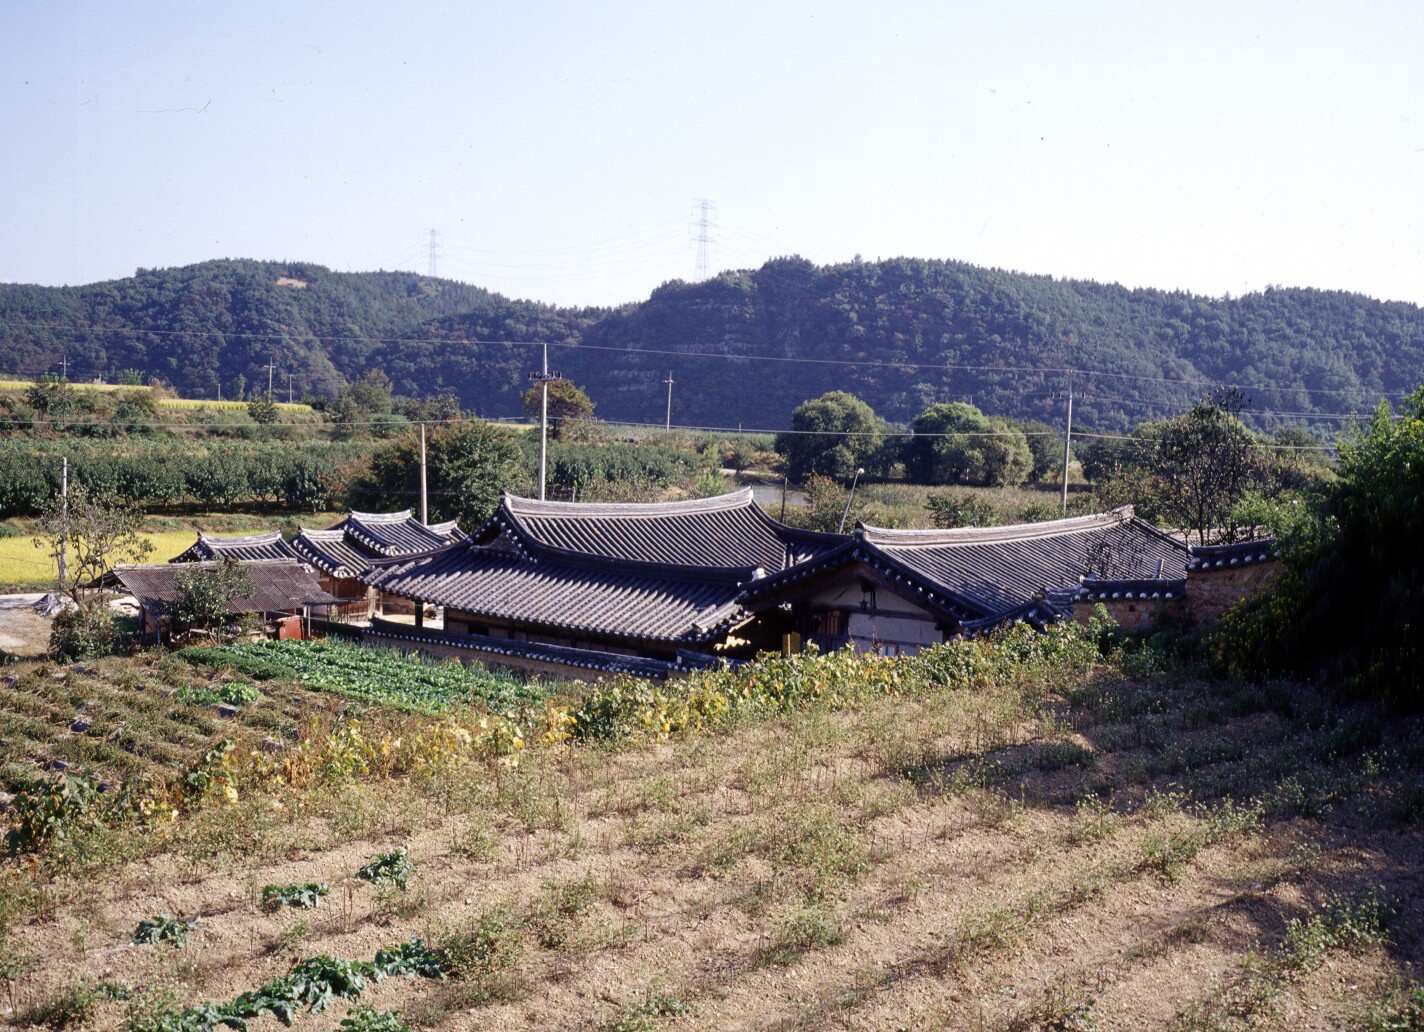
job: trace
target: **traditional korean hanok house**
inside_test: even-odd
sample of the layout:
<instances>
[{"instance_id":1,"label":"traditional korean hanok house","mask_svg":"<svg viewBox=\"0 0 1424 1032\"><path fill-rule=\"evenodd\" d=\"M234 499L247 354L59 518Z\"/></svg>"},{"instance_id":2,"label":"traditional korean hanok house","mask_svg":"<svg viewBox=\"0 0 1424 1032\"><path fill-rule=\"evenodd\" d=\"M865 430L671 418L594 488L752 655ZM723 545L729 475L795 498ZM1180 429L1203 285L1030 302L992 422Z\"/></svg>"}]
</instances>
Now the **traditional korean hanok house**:
<instances>
[{"instance_id":1,"label":"traditional korean hanok house","mask_svg":"<svg viewBox=\"0 0 1424 1032\"><path fill-rule=\"evenodd\" d=\"M302 637L302 617L310 608L327 606L337 600L322 589L312 568L294 557L266 559L238 559L247 575L252 589L249 594L231 600L227 615L235 617L254 613L267 621L271 634L281 637ZM180 575L193 569L216 570L218 561L207 562L140 564L120 564L104 577L104 582L116 582L135 597L141 612L144 635L162 636L170 627L170 607L178 599Z\"/></svg>"},{"instance_id":2,"label":"traditional korean hanok house","mask_svg":"<svg viewBox=\"0 0 1424 1032\"><path fill-rule=\"evenodd\" d=\"M739 598L745 585L833 550L845 537L789 528L766 515L745 490L713 498L668 503L604 504L541 502L505 495L493 517L468 539L422 556L378 563L366 580L384 592L444 608L444 629L429 642L458 646L471 658L500 657L500 665L561 664L617 670L616 657L635 657L675 665L697 665L709 656L748 657L779 642L759 636Z\"/></svg>"},{"instance_id":3,"label":"traditional korean hanok house","mask_svg":"<svg viewBox=\"0 0 1424 1032\"><path fill-rule=\"evenodd\" d=\"M280 531L273 531L242 536L215 536L199 531L197 541L181 554L168 561L172 563L210 562L222 559L248 560L283 559L298 559L298 555L283 538Z\"/></svg>"},{"instance_id":4,"label":"traditional korean hanok house","mask_svg":"<svg viewBox=\"0 0 1424 1032\"><path fill-rule=\"evenodd\" d=\"M1187 555L1184 545L1135 517L1130 505L1101 514L1017 526L923 531L858 527L853 536L835 549L746 586L742 603L757 613L766 632L779 630L793 649L813 641L823 652L851 643L859 650L908 655L957 635L978 633L1006 622L1026 621L1039 626L1071 615L1085 576L1181 580Z\"/></svg>"},{"instance_id":5,"label":"traditional korean hanok house","mask_svg":"<svg viewBox=\"0 0 1424 1032\"><path fill-rule=\"evenodd\" d=\"M465 538L454 521L427 525L414 518L411 509L392 513L367 513L352 511L332 527L322 530L302 528L290 544L294 554L318 569L323 589L344 602L336 609L346 617L365 621L374 615L411 614L414 607L404 599L385 596L363 580L375 561L429 552Z\"/></svg>"}]
</instances>

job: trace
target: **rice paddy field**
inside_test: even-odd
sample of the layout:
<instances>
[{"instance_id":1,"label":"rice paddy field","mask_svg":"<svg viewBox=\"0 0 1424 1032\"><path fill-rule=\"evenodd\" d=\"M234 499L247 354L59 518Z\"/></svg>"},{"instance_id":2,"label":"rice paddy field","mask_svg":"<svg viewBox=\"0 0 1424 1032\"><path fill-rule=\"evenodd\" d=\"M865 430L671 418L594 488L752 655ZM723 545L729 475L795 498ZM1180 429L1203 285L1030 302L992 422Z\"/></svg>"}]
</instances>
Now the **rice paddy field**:
<instances>
[{"instance_id":1,"label":"rice paddy field","mask_svg":"<svg viewBox=\"0 0 1424 1032\"><path fill-rule=\"evenodd\" d=\"M282 1007L296 1029L584 1029L944 1029L1051 1030L1420 1029L1424 1013L1420 856L1424 856L1424 746L1418 722L1298 684L1225 682L1149 649L998 665L991 679L925 679L923 668L865 665L882 690L853 702L808 694L796 705L707 720L684 732L657 726L599 739L541 734L526 698L523 746L461 752L451 720L486 742L482 704L417 713L283 679L153 654L68 667L20 663L0 683L0 765L8 790L85 768L112 786L185 770L210 788L231 768L286 770L285 780L175 803L173 816L85 829L0 862L0 1018L17 1028L208 1029L221 1013L248 1013L253 1032L277 1028ZM637 684L549 686L542 706L573 708L695 691L698 681L661 689ZM763 691L789 667L746 672L746 691ZM383 746L416 760L381 762Z\"/></svg>"},{"instance_id":2,"label":"rice paddy field","mask_svg":"<svg viewBox=\"0 0 1424 1032\"><path fill-rule=\"evenodd\" d=\"M34 545L33 538L26 533L0 538L0 584L21 591L44 590L53 585L56 572L54 562L45 554L45 550ZM162 562L179 554L192 544L196 538L196 531L180 530L146 532L144 537L154 545L154 551L147 561Z\"/></svg>"},{"instance_id":3,"label":"rice paddy field","mask_svg":"<svg viewBox=\"0 0 1424 1032\"><path fill-rule=\"evenodd\" d=\"M200 513L179 517L150 517L144 537L153 544L153 551L146 561L165 562L181 553L195 542L199 528L214 534L240 534L260 532L298 523L313 527L326 527L340 519L341 513L276 513L269 515L246 513ZM11 520L0 524L0 590L21 591L46 591L53 583L55 575L54 564L40 547L33 545L33 521Z\"/></svg>"}]
</instances>

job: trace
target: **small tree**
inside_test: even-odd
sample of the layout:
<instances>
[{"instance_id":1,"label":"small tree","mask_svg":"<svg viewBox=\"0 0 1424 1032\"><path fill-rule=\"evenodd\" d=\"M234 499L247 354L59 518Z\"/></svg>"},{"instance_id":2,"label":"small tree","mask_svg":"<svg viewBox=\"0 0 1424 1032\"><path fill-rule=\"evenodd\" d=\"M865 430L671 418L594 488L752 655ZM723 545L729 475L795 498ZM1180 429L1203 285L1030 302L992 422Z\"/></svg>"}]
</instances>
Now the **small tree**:
<instances>
[{"instance_id":1,"label":"small tree","mask_svg":"<svg viewBox=\"0 0 1424 1032\"><path fill-rule=\"evenodd\" d=\"M56 496L39 519L34 545L46 551L58 568L63 558L63 569L57 578L57 589L72 600L77 610L85 611L102 606L102 593L98 585L100 577L118 563L140 561L151 553L154 546L141 535L143 513L137 507L105 504L91 498L81 485L70 489L68 501Z\"/></svg>"},{"instance_id":2,"label":"small tree","mask_svg":"<svg viewBox=\"0 0 1424 1032\"><path fill-rule=\"evenodd\" d=\"M46 420L58 421L70 417L79 405L77 394L72 385L66 378L53 374L45 374L26 390L26 402Z\"/></svg>"},{"instance_id":3,"label":"small tree","mask_svg":"<svg viewBox=\"0 0 1424 1032\"><path fill-rule=\"evenodd\" d=\"M592 418L595 405L582 390L569 380L555 380L548 383L548 417L551 436L558 440L576 440L590 436L589 422ZM522 395L521 404L526 416L537 421L540 417L542 405L542 385L536 384Z\"/></svg>"},{"instance_id":4,"label":"small tree","mask_svg":"<svg viewBox=\"0 0 1424 1032\"><path fill-rule=\"evenodd\" d=\"M75 608L56 617L50 639L50 651L62 659L77 659L112 652L119 646L120 636L99 587L99 578L119 562L142 560L152 552L152 544L141 536L142 513L135 507L109 506L92 500L80 486L71 491L67 502L56 496L39 519L35 546L46 550L57 566L57 589L71 600Z\"/></svg>"},{"instance_id":5,"label":"small tree","mask_svg":"<svg viewBox=\"0 0 1424 1032\"><path fill-rule=\"evenodd\" d=\"M252 595L254 589L248 570L238 561L223 557L213 569L196 566L181 571L176 578L177 597L170 610L175 630L208 630L219 640L223 639L223 629L231 615L234 600Z\"/></svg>"},{"instance_id":6,"label":"small tree","mask_svg":"<svg viewBox=\"0 0 1424 1032\"><path fill-rule=\"evenodd\" d=\"M253 395L248 403L248 414L257 423L267 425L277 422L278 412L275 402L270 393L260 392Z\"/></svg>"}]
</instances>

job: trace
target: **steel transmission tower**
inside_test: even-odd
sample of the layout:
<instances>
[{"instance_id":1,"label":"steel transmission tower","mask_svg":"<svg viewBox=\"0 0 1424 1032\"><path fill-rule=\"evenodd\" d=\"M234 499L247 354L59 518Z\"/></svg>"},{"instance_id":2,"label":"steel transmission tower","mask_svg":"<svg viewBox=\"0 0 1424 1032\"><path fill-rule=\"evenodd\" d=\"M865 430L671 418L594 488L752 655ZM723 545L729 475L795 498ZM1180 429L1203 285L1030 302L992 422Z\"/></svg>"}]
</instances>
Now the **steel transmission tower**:
<instances>
[{"instance_id":1,"label":"steel transmission tower","mask_svg":"<svg viewBox=\"0 0 1424 1032\"><path fill-rule=\"evenodd\" d=\"M705 280L710 273L709 248L715 241L712 232L718 227L711 217L716 212L715 206L706 198L699 198L694 200L699 216L692 225L697 231L694 241L697 246L695 273L695 281Z\"/></svg>"},{"instance_id":2,"label":"steel transmission tower","mask_svg":"<svg viewBox=\"0 0 1424 1032\"><path fill-rule=\"evenodd\" d=\"M439 249L438 239L439 233L437 229L431 228L429 232L428 257L428 276L434 278L437 276Z\"/></svg>"}]
</instances>

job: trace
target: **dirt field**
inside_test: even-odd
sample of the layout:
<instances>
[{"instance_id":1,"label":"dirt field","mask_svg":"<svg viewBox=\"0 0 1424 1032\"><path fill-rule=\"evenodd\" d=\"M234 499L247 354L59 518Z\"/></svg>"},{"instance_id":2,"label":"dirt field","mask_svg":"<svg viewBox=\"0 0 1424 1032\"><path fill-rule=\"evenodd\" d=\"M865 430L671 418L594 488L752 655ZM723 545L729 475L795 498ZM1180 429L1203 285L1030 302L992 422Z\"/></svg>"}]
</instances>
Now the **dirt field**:
<instances>
[{"instance_id":1,"label":"dirt field","mask_svg":"<svg viewBox=\"0 0 1424 1032\"><path fill-rule=\"evenodd\" d=\"M435 776L369 780L208 808L155 832L103 834L35 864L10 861L0 1001L18 1028L48 1020L79 998L89 1027L145 1029L158 1004L229 1000L321 953L361 961L412 937L479 945L462 979L391 978L367 989L360 1002L397 1011L415 1027L514 1029L1402 1029L1421 951L1422 747L1417 721L1392 720L1369 708L1334 708L1302 686L1215 684L1138 659L1081 677L879 700L851 713L819 710L659 744L528 748L520 761L460 766ZM51 728L126 669L111 663L48 689ZM200 920L187 947L129 945L136 924L161 912ZM378 888L355 876L376 854L405 847L415 867L406 890ZM331 892L315 910L264 910L263 886L325 881ZM332 1029L348 1006L339 1000L324 1014L296 1017L299 1029ZM303 699L285 697L270 719L283 720ZM141 692L156 670L133 676L126 691ZM115 985L133 990L128 1002L105 999Z\"/></svg>"}]
</instances>

